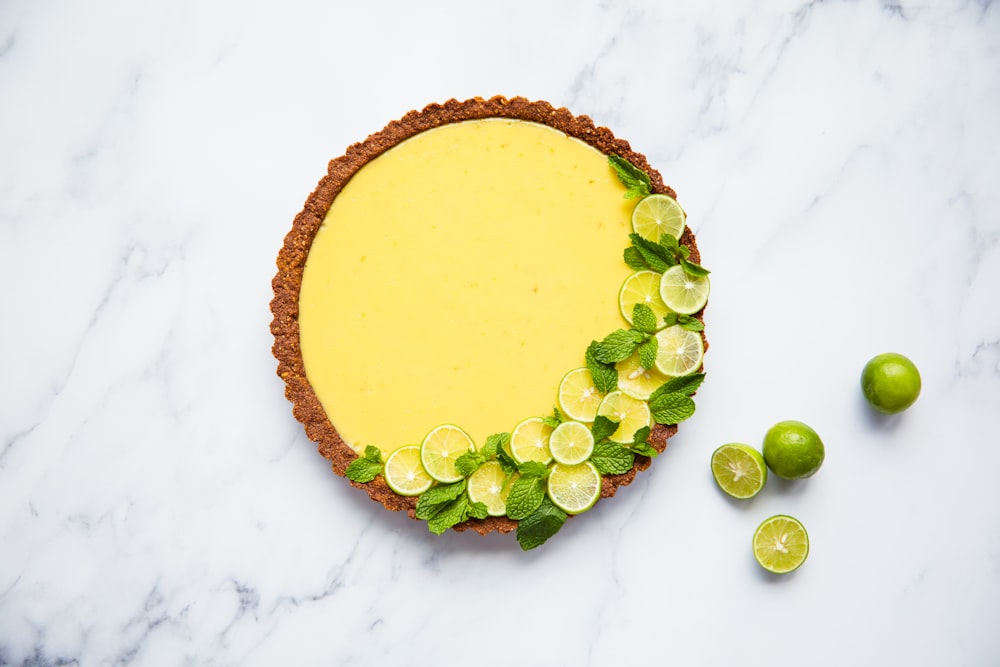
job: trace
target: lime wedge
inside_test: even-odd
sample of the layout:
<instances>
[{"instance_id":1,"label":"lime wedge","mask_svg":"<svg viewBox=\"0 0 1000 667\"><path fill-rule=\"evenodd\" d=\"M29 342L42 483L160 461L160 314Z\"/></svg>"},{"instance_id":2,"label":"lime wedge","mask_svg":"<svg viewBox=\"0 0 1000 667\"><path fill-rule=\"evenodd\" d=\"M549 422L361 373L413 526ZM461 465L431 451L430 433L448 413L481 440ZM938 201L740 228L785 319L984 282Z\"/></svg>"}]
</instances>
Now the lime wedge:
<instances>
[{"instance_id":1,"label":"lime wedge","mask_svg":"<svg viewBox=\"0 0 1000 667\"><path fill-rule=\"evenodd\" d=\"M574 465L554 464L548 477L547 484L547 493L553 503L568 514L578 514L590 508L597 502L601 492L601 477L595 466L590 461Z\"/></svg>"},{"instance_id":2,"label":"lime wedge","mask_svg":"<svg viewBox=\"0 0 1000 667\"><path fill-rule=\"evenodd\" d=\"M674 325L656 333L657 345L657 355L654 366L662 373L669 376L681 376L695 372L701 367L704 355L704 343L700 333L690 331L678 325Z\"/></svg>"},{"instance_id":3,"label":"lime wedge","mask_svg":"<svg viewBox=\"0 0 1000 667\"><path fill-rule=\"evenodd\" d=\"M750 446L739 443L730 443L718 447L713 453L711 459L711 469L716 482L723 491L734 498L745 499L753 497L763 488L767 478L767 468L760 452Z\"/></svg>"},{"instance_id":4,"label":"lime wedge","mask_svg":"<svg viewBox=\"0 0 1000 667\"><path fill-rule=\"evenodd\" d=\"M783 515L777 515L769 518L760 524L753 537L753 550L755 558L763 568L773 573L782 574L796 570L806 559L809 552L809 539L804 526L795 518Z\"/></svg>"},{"instance_id":5,"label":"lime wedge","mask_svg":"<svg viewBox=\"0 0 1000 667\"><path fill-rule=\"evenodd\" d=\"M594 448L594 439L591 430L581 422L573 421L566 421L555 428L549 437L549 448L553 458L556 462L566 465L576 465L589 459Z\"/></svg>"},{"instance_id":6,"label":"lime wedge","mask_svg":"<svg viewBox=\"0 0 1000 667\"><path fill-rule=\"evenodd\" d=\"M590 371L586 368L578 368L568 372L563 378L559 385L558 394L559 407L562 413L571 419L583 422L592 422L597 414L597 409L604 397L595 387Z\"/></svg>"},{"instance_id":7,"label":"lime wedge","mask_svg":"<svg viewBox=\"0 0 1000 667\"><path fill-rule=\"evenodd\" d=\"M388 458L384 465L383 474L387 484L396 493L403 496L414 496L422 494L430 488L434 481L426 472L421 461L421 447L417 445L408 445L395 450Z\"/></svg>"},{"instance_id":8,"label":"lime wedge","mask_svg":"<svg viewBox=\"0 0 1000 667\"><path fill-rule=\"evenodd\" d=\"M540 417L532 417L524 420L517 425L511 434L510 443L511 454L518 463L523 463L529 461L535 461L548 464L552 459L548 443L553 428L545 424Z\"/></svg>"},{"instance_id":9,"label":"lime wedge","mask_svg":"<svg viewBox=\"0 0 1000 667\"><path fill-rule=\"evenodd\" d=\"M632 223L633 231L640 236L655 243L659 242L663 234L669 234L678 240L684 231L686 214L674 198L661 194L652 194L645 197L638 202L632 212Z\"/></svg>"},{"instance_id":10,"label":"lime wedge","mask_svg":"<svg viewBox=\"0 0 1000 667\"><path fill-rule=\"evenodd\" d=\"M608 394L602 402L598 410L598 415L604 416L619 423L618 429L608 438L613 441L619 443L632 443L635 432L641 428L651 425L651 415L647 402L627 396L623 391L618 390Z\"/></svg>"},{"instance_id":11,"label":"lime wedge","mask_svg":"<svg viewBox=\"0 0 1000 667\"><path fill-rule=\"evenodd\" d=\"M467 489L468 496L471 503L480 502L485 503L489 516L502 516L506 514L506 501L512 485L507 483L508 479L501 465L496 461L486 461L468 478Z\"/></svg>"},{"instance_id":12,"label":"lime wedge","mask_svg":"<svg viewBox=\"0 0 1000 667\"><path fill-rule=\"evenodd\" d=\"M429 432L420 446L420 460L427 473L435 480L442 483L453 483L462 479L462 475L458 473L455 467L455 460L464 453L475 449L472 438L460 428L450 424L444 424L436 427Z\"/></svg>"},{"instance_id":13,"label":"lime wedge","mask_svg":"<svg viewBox=\"0 0 1000 667\"><path fill-rule=\"evenodd\" d=\"M619 305L621 313L629 325L634 324L632 317L634 306L638 303L643 303L651 309L656 317L659 328L663 326L663 319L670 311L660 297L660 290L661 274L654 271L647 270L634 273L623 282L619 292Z\"/></svg>"},{"instance_id":14,"label":"lime wedge","mask_svg":"<svg viewBox=\"0 0 1000 667\"><path fill-rule=\"evenodd\" d=\"M670 377L660 372L655 366L650 369L644 369L641 365L637 352L631 356L615 365L618 373L618 388L627 395L638 400L648 400L653 391L668 381Z\"/></svg>"},{"instance_id":15,"label":"lime wedge","mask_svg":"<svg viewBox=\"0 0 1000 667\"><path fill-rule=\"evenodd\" d=\"M695 277L690 275L679 264L669 268L662 274L659 289L660 298L667 307L676 313L690 315L696 313L706 305L710 290L710 282L708 276Z\"/></svg>"}]
</instances>

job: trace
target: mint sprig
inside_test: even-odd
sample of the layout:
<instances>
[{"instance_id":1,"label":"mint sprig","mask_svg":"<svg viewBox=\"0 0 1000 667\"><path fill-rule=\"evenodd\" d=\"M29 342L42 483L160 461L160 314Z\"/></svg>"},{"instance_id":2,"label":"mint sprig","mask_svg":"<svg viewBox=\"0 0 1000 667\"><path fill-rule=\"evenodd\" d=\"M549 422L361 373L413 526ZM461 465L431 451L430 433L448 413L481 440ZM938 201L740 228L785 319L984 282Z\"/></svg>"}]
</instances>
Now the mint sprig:
<instances>
[{"instance_id":1,"label":"mint sprig","mask_svg":"<svg viewBox=\"0 0 1000 667\"><path fill-rule=\"evenodd\" d=\"M553 414L542 419L542 423L554 429L567 420L562 414L558 407L553 406Z\"/></svg>"},{"instance_id":2,"label":"mint sprig","mask_svg":"<svg viewBox=\"0 0 1000 667\"><path fill-rule=\"evenodd\" d=\"M685 329L695 332L699 332L704 330L704 324L696 318L689 315L683 315L675 313L668 313L664 318L664 322L666 327L678 325Z\"/></svg>"},{"instance_id":3,"label":"mint sprig","mask_svg":"<svg viewBox=\"0 0 1000 667\"><path fill-rule=\"evenodd\" d=\"M528 461L518 465L519 478L512 485L506 503L506 513L509 518L519 521L528 517L537 510L545 498L545 479L550 471L547 465L539 462Z\"/></svg>"},{"instance_id":4,"label":"mint sprig","mask_svg":"<svg viewBox=\"0 0 1000 667\"><path fill-rule=\"evenodd\" d=\"M365 448L365 452L348 465L345 470L345 476L352 481L360 483L366 483L374 480L376 476L382 472L383 468L383 464L381 456L381 452L378 447L370 445Z\"/></svg>"},{"instance_id":5,"label":"mint sprig","mask_svg":"<svg viewBox=\"0 0 1000 667\"><path fill-rule=\"evenodd\" d=\"M473 503L468 499L466 482L464 479L455 483L433 487L419 497L414 511L417 518L427 520L430 532L439 535L456 525L465 521L470 518L484 519L489 514L485 504L479 502Z\"/></svg>"},{"instance_id":6,"label":"mint sprig","mask_svg":"<svg viewBox=\"0 0 1000 667\"><path fill-rule=\"evenodd\" d=\"M654 421L661 424L676 424L691 417L695 411L695 402L689 397L695 393L704 379L704 373L696 373L690 375L673 378L653 392L648 400L648 404Z\"/></svg>"},{"instance_id":7,"label":"mint sprig","mask_svg":"<svg viewBox=\"0 0 1000 667\"><path fill-rule=\"evenodd\" d=\"M697 277L706 276L711 272L688 259L692 250L686 246L681 244L671 234L664 234L658 244L633 233L628 236L632 245L624 250L623 257L626 264L635 270L651 270L661 273L673 266L680 264L687 274Z\"/></svg>"},{"instance_id":8,"label":"mint sprig","mask_svg":"<svg viewBox=\"0 0 1000 667\"><path fill-rule=\"evenodd\" d=\"M623 158L617 155L609 155L609 163L616 173L619 180L627 189L624 198L629 199L648 196L652 191L650 177L646 172L636 167Z\"/></svg>"},{"instance_id":9,"label":"mint sprig","mask_svg":"<svg viewBox=\"0 0 1000 667\"><path fill-rule=\"evenodd\" d=\"M601 344L597 341L592 341L588 347L585 354L585 359L586 365L590 372L595 388L601 393L606 394L616 390L618 381L618 375L613 363L602 362L597 359L597 349Z\"/></svg>"},{"instance_id":10,"label":"mint sprig","mask_svg":"<svg viewBox=\"0 0 1000 667\"><path fill-rule=\"evenodd\" d=\"M593 355L595 360L600 363L609 365L627 359L638 350L640 363L645 370L653 367L657 354L658 344L656 339L653 335L656 329L656 316L648 306L642 303L636 303L633 308L633 329L621 329L614 331L593 347Z\"/></svg>"},{"instance_id":11,"label":"mint sprig","mask_svg":"<svg viewBox=\"0 0 1000 667\"><path fill-rule=\"evenodd\" d=\"M543 496L542 500L534 512L519 521L516 534L517 540L522 549L526 551L538 547L560 530L567 518L567 514L552 503L548 498Z\"/></svg>"}]
</instances>

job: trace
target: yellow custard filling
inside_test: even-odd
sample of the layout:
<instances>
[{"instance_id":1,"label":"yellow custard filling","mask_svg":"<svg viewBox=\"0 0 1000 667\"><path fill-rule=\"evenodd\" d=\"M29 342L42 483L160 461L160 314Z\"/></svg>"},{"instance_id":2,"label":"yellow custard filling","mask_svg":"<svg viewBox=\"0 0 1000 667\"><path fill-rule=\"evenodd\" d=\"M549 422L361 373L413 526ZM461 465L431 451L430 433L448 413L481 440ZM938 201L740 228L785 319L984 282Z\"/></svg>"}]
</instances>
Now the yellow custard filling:
<instances>
[{"instance_id":1,"label":"yellow custard filling","mask_svg":"<svg viewBox=\"0 0 1000 667\"><path fill-rule=\"evenodd\" d=\"M300 343L307 377L333 425L356 451L375 444L386 454L406 444L418 444L434 426L448 422L462 427L480 447L489 434L510 430L524 418L550 414L562 375L582 364L588 343L624 326L618 307L618 289L630 272L621 257L627 245L632 205L603 153L548 126L518 120L490 119L450 124L418 134L371 161L355 174L334 201L311 246L303 274L299 307Z\"/></svg>"}]
</instances>

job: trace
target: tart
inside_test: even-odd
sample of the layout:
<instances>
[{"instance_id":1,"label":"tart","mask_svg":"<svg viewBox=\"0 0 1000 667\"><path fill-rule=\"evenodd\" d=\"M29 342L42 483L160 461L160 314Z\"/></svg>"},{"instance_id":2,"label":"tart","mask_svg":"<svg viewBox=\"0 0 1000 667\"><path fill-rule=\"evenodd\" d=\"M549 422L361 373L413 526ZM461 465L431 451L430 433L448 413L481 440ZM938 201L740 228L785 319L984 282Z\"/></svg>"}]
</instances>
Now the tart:
<instances>
[{"instance_id":1,"label":"tart","mask_svg":"<svg viewBox=\"0 0 1000 667\"><path fill-rule=\"evenodd\" d=\"M676 238L643 240L633 233L633 214L642 195L675 203L676 194L641 154L587 117L521 98L496 97L434 104L407 114L335 158L297 216L278 256L272 310L273 351L294 415L334 470L388 509L427 519L431 496L461 486L463 510L447 527L481 533L515 531L525 514L469 500L468 472L479 467L504 481L504 494L534 478L537 492L549 478L545 507L560 499L551 487L570 473L599 474L591 504L630 483L677 431L672 412L654 409L642 429L625 433L625 410L616 422L618 404L663 406L665 393L686 406L701 380L701 357L707 345L703 330L703 300L693 314L672 313L643 328L624 307L619 289L638 272L658 281L667 264L684 267L694 279L707 281L693 233L682 222ZM576 423L560 433L593 432L594 460L560 440L573 457L573 466L551 461L548 445L538 458L515 446L533 432L546 439L563 422ZM680 378L657 373L648 354L669 331L695 341L699 354ZM429 438L462 437L472 451L454 477L443 476L428 462ZM559 406L559 391L572 378L603 411L569 417ZM418 457L429 477L424 488L411 476L406 488L386 483L386 459L395 458L394 470ZM626 450L627 469L599 458L610 446ZM650 389L636 398L633 390L644 377ZM624 340L626 350L614 358L609 351ZM553 511L559 524L573 509ZM528 535L521 547L537 546Z\"/></svg>"}]
</instances>

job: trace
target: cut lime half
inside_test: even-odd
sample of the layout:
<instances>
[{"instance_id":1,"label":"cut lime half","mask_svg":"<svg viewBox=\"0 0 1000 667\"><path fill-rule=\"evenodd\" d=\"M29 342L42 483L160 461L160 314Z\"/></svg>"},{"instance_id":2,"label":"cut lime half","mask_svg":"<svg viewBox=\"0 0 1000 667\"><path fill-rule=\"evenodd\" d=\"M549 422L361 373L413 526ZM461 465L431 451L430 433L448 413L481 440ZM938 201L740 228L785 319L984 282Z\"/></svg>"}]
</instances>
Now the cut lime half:
<instances>
[{"instance_id":1,"label":"cut lime half","mask_svg":"<svg viewBox=\"0 0 1000 667\"><path fill-rule=\"evenodd\" d=\"M755 558L763 568L773 573L782 574L796 570L806 559L809 552L809 538L803 525L795 518L784 515L776 515L767 519L758 526L753 538L753 550Z\"/></svg>"},{"instance_id":2,"label":"cut lime half","mask_svg":"<svg viewBox=\"0 0 1000 667\"><path fill-rule=\"evenodd\" d=\"M632 213L632 223L633 231L643 238L658 244L663 234L668 234L676 239L680 238L684 230L686 214L674 198L664 194L651 194L638 201Z\"/></svg>"},{"instance_id":3,"label":"cut lime half","mask_svg":"<svg viewBox=\"0 0 1000 667\"><path fill-rule=\"evenodd\" d=\"M693 373L701 367L704 355L704 343L700 333L688 330L679 325L674 325L660 331L656 334L657 344L657 354L654 365L662 373L669 376L681 376Z\"/></svg>"},{"instance_id":4,"label":"cut lime half","mask_svg":"<svg viewBox=\"0 0 1000 667\"><path fill-rule=\"evenodd\" d=\"M420 447L420 460L427 473L435 480L442 483L450 483L460 481L462 477L455 468L455 460L464 453L475 449L472 439L465 431L454 425L446 424L435 427L425 437Z\"/></svg>"},{"instance_id":5,"label":"cut lime half","mask_svg":"<svg viewBox=\"0 0 1000 667\"><path fill-rule=\"evenodd\" d=\"M662 328L664 318L670 311L660 297L661 273L649 270L633 273L623 283L619 292L619 307L624 318L630 325L634 324L632 316L635 304L642 303L649 307L657 318L657 328Z\"/></svg>"},{"instance_id":6,"label":"cut lime half","mask_svg":"<svg viewBox=\"0 0 1000 667\"><path fill-rule=\"evenodd\" d=\"M409 445L401 447L390 454L384 465L383 474L387 484L396 493L403 496L414 496L422 494L430 488L434 480L428 475L421 462L421 447L417 445Z\"/></svg>"},{"instance_id":7,"label":"cut lime half","mask_svg":"<svg viewBox=\"0 0 1000 667\"><path fill-rule=\"evenodd\" d=\"M500 464L496 461L486 461L468 479L467 489L469 500L474 503L479 502L485 503L489 516L502 516L506 514L506 499L509 494L511 485Z\"/></svg>"},{"instance_id":8,"label":"cut lime half","mask_svg":"<svg viewBox=\"0 0 1000 667\"><path fill-rule=\"evenodd\" d=\"M679 264L667 269L661 276L659 292L661 300L668 308L676 313L690 315L699 311L706 305L710 291L710 281L708 276L693 276L689 274Z\"/></svg>"},{"instance_id":9,"label":"cut lime half","mask_svg":"<svg viewBox=\"0 0 1000 667\"><path fill-rule=\"evenodd\" d=\"M567 372L559 384L558 395L559 407L563 414L571 419L583 422L592 422L597 414L597 410L604 396L595 386L590 370L586 368L578 368Z\"/></svg>"},{"instance_id":10,"label":"cut lime half","mask_svg":"<svg viewBox=\"0 0 1000 667\"><path fill-rule=\"evenodd\" d=\"M545 424L541 418L533 417L524 420L517 425L511 433L510 444L511 454L518 463L522 463L532 461L548 464L552 459L548 443L553 428Z\"/></svg>"},{"instance_id":11,"label":"cut lime half","mask_svg":"<svg viewBox=\"0 0 1000 667\"><path fill-rule=\"evenodd\" d=\"M597 502L601 492L601 477L595 466L590 461L574 465L554 464L547 480L547 493L553 503L568 514L578 514L589 509Z\"/></svg>"},{"instance_id":12,"label":"cut lime half","mask_svg":"<svg viewBox=\"0 0 1000 667\"><path fill-rule=\"evenodd\" d=\"M598 410L598 414L619 423L618 429L608 438L614 442L621 443L632 443L635 432L641 428L651 425L651 414L648 404L644 401L633 398L618 390L607 395Z\"/></svg>"},{"instance_id":13,"label":"cut lime half","mask_svg":"<svg viewBox=\"0 0 1000 667\"><path fill-rule=\"evenodd\" d=\"M711 458L711 469L716 482L723 491L734 498L745 499L753 497L763 488L767 478L767 468L760 452L747 445L739 443L723 444L715 450Z\"/></svg>"},{"instance_id":14,"label":"cut lime half","mask_svg":"<svg viewBox=\"0 0 1000 667\"><path fill-rule=\"evenodd\" d=\"M553 458L556 462L566 465L576 465L589 459L594 448L594 439L590 428L578 421L566 421L554 429L549 439L549 448Z\"/></svg>"}]
</instances>

